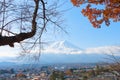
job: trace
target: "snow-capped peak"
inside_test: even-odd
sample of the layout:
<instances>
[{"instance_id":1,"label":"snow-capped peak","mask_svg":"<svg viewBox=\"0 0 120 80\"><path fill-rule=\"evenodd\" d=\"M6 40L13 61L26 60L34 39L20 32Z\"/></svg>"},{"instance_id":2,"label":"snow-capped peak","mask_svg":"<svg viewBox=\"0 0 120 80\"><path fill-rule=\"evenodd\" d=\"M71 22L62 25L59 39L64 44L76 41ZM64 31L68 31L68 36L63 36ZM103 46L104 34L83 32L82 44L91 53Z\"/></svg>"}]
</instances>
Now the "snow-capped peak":
<instances>
[{"instance_id":1,"label":"snow-capped peak","mask_svg":"<svg viewBox=\"0 0 120 80\"><path fill-rule=\"evenodd\" d=\"M114 53L116 55L120 55L119 53L120 51L120 46L106 46L91 48L81 49L78 47L77 47L71 43L67 41L58 41L53 43L44 50L41 52L45 53L50 54L48 53L57 54L110 54Z\"/></svg>"},{"instance_id":2,"label":"snow-capped peak","mask_svg":"<svg viewBox=\"0 0 120 80\"><path fill-rule=\"evenodd\" d=\"M80 49L78 47L69 42L64 40L65 41L60 41L54 42L51 46L50 44L50 48L58 48L56 49L60 48L59 49L67 48L76 49Z\"/></svg>"},{"instance_id":3,"label":"snow-capped peak","mask_svg":"<svg viewBox=\"0 0 120 80\"><path fill-rule=\"evenodd\" d=\"M45 51L44 49L45 54L46 52L53 53L58 53L71 54L77 54L81 49L77 47L71 43L67 41L63 40L65 41L59 41L55 42L49 46Z\"/></svg>"}]
</instances>

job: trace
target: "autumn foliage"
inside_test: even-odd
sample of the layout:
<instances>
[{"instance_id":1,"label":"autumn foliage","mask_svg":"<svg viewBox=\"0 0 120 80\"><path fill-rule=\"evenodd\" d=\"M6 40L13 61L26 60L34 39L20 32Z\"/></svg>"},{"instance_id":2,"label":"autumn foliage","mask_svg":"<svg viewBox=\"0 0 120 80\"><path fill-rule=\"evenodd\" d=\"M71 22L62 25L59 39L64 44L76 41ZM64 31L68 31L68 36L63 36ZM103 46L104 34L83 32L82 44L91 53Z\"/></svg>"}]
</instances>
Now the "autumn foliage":
<instances>
[{"instance_id":1,"label":"autumn foliage","mask_svg":"<svg viewBox=\"0 0 120 80\"><path fill-rule=\"evenodd\" d=\"M110 24L110 20L114 20L112 21L116 22L120 21L120 0L72 0L70 1L74 4L72 5L79 7L84 4L87 4L86 8L81 11L84 16L88 17L89 20L92 25L96 28L100 28L102 23L105 22L105 23L108 27ZM101 6L103 7L98 7Z\"/></svg>"}]
</instances>

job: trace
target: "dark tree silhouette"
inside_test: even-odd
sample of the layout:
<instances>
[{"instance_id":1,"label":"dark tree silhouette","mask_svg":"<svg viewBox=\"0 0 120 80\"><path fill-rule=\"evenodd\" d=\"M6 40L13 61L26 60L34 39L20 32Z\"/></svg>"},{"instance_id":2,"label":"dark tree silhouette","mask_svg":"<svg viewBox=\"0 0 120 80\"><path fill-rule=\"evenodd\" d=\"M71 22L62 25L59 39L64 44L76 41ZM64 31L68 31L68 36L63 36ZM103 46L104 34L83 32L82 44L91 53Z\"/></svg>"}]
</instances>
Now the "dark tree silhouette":
<instances>
[{"instance_id":1,"label":"dark tree silhouette","mask_svg":"<svg viewBox=\"0 0 120 80\"><path fill-rule=\"evenodd\" d=\"M36 31L36 26L37 22L36 24L36 19L38 11L39 5L39 0L34 0L35 4L34 10L32 18L32 23L31 21L32 27L32 28L30 32L22 33L22 32L13 36L3 36L2 34L5 26L6 26L10 23L14 21L15 21L17 20L13 20L5 24L5 20L6 16L5 18L5 13L7 13L5 9L8 8L6 7L8 3L9 5L10 0L7 4L5 1L5 0L2 2L1 1L1 6L2 4L3 2L3 6L0 7L3 7L4 5L4 7L3 11L4 9L3 14L3 19L2 20L4 21L0 21L3 23L1 30L0 41L0 46L5 45L11 45L9 46L14 47L14 43L16 42L20 43L19 42L32 37L35 35ZM45 5L43 1L44 0L41 0L42 4ZM44 8L46 7L43 7L43 12L45 9ZM4 31L8 31L6 32L11 33L7 30ZM45 16L45 13L42 14ZM22 20L22 17L21 18Z\"/></svg>"},{"instance_id":2,"label":"dark tree silhouette","mask_svg":"<svg viewBox=\"0 0 120 80\"><path fill-rule=\"evenodd\" d=\"M57 23L60 19L58 21L58 13L56 9L58 5L56 0L56 2L46 3L49 1L43 0L1 0L0 3L0 17L1 15L0 24L0 46L9 45L10 47L14 47L14 43L20 43L21 41L25 41L29 39L34 38L34 40L31 40L31 42L26 41L29 43L32 43L33 45L34 46L37 42L41 43L40 40L42 35L49 23L59 27L61 29L63 28Z\"/></svg>"},{"instance_id":3,"label":"dark tree silhouette","mask_svg":"<svg viewBox=\"0 0 120 80\"><path fill-rule=\"evenodd\" d=\"M7 7L11 6L9 7L13 6L13 7L16 5L12 5L10 0L9 2L8 0L7 4L5 0L2 2L1 3L1 8L3 7L3 9L1 9L1 15L2 15L3 19L1 21L2 27L1 27L0 42L0 46L5 45L11 45L9 46L14 47L14 43L16 42L20 43L20 41L22 41L26 39L30 38L34 36L36 32L36 24L37 26L36 19L38 13L39 5L40 0L39 2L39 0L34 0L35 6L34 7L34 11L32 17L32 23L31 21L32 27L31 25L32 28L30 32L22 33L22 32L13 36L3 36L3 32L4 30L9 33L13 33L5 29L4 28L8 25L9 27L9 24L15 21L17 21L17 19L10 21L7 23L5 22L6 20L7 9L6 11ZM45 4L43 0L41 0L43 6L44 4L45 5ZM44 10L45 6L44 6L43 9L44 12L45 8ZM45 13L42 14L45 16ZM23 17L19 18L22 19L22 18Z\"/></svg>"}]
</instances>

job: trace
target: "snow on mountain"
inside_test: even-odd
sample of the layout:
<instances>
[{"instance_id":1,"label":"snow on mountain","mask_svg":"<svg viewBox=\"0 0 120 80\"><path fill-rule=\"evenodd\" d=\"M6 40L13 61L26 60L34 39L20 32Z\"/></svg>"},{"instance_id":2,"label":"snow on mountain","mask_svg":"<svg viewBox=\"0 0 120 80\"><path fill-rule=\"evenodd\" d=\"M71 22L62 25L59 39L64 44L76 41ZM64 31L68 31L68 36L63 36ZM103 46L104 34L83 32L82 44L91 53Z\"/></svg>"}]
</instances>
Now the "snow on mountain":
<instances>
[{"instance_id":1,"label":"snow on mountain","mask_svg":"<svg viewBox=\"0 0 120 80\"><path fill-rule=\"evenodd\" d=\"M98 62L105 61L105 58L109 57L108 54L112 54L112 53L116 56L118 56L119 55L120 57L120 46L108 46L98 47L92 48L82 49L78 47L67 41L58 41L56 42L55 42L48 46L46 49L42 50L42 52L40 60L43 63L75 63L84 62L82 63L86 62L84 63L88 62L86 63L93 62Z\"/></svg>"},{"instance_id":2,"label":"snow on mountain","mask_svg":"<svg viewBox=\"0 0 120 80\"><path fill-rule=\"evenodd\" d=\"M42 50L43 53L52 54L110 54L114 53L116 55L120 55L120 46L105 46L92 48L82 49L67 41L58 41L51 44L51 45L46 48L47 49Z\"/></svg>"},{"instance_id":3,"label":"snow on mountain","mask_svg":"<svg viewBox=\"0 0 120 80\"><path fill-rule=\"evenodd\" d=\"M69 42L65 41L57 41L59 42L55 42L53 43L44 50L41 52L46 53L51 53L55 54L59 53L64 54L76 54L81 52L81 49L78 47Z\"/></svg>"},{"instance_id":4,"label":"snow on mountain","mask_svg":"<svg viewBox=\"0 0 120 80\"><path fill-rule=\"evenodd\" d=\"M94 62L92 63L97 62L104 61L105 59L105 58L109 57L108 54L113 54L118 57L120 57L120 46L105 46L92 48L82 49L76 46L70 42L66 41L59 41L52 43L46 47L45 46L41 53L40 59L40 63L46 64L53 63L87 63ZM7 57L3 59L3 58L0 57L0 61L6 61L7 58L8 60L9 61L14 62L16 61L10 58L8 59ZM38 49L37 50L38 52Z\"/></svg>"},{"instance_id":5,"label":"snow on mountain","mask_svg":"<svg viewBox=\"0 0 120 80\"><path fill-rule=\"evenodd\" d=\"M74 49L72 48L76 49L80 49L78 47L69 42L64 40L65 41L61 41L55 42L51 45L49 46L52 48L57 48L61 49L65 48L69 48Z\"/></svg>"}]
</instances>

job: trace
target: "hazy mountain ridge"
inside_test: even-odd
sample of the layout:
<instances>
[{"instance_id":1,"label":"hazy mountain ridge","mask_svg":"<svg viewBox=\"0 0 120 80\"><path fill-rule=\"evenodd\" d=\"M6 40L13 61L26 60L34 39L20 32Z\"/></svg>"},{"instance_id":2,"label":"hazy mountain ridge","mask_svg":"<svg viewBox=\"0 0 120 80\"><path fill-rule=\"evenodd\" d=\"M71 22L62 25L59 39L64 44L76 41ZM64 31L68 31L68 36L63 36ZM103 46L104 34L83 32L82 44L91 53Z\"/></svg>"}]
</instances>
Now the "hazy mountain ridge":
<instances>
[{"instance_id":1,"label":"hazy mountain ridge","mask_svg":"<svg viewBox=\"0 0 120 80\"><path fill-rule=\"evenodd\" d=\"M40 60L41 63L87 63L94 62L92 63L96 62L100 62L104 61L104 60L106 57L106 55L96 54L98 55L92 54L42 54Z\"/></svg>"}]
</instances>

